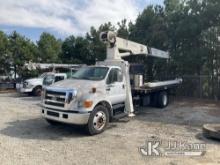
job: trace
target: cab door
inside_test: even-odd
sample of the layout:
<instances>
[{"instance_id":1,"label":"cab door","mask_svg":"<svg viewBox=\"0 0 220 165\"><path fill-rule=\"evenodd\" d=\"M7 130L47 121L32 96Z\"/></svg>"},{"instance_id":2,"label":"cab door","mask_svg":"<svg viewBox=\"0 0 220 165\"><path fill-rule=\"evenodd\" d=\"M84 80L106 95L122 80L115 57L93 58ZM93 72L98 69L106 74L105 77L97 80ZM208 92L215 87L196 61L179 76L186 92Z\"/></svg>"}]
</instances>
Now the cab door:
<instances>
[{"instance_id":1,"label":"cab door","mask_svg":"<svg viewBox=\"0 0 220 165\"><path fill-rule=\"evenodd\" d=\"M125 79L120 68L112 68L109 73L106 82L106 93L113 106L119 104L123 104L125 103L126 95L125 83Z\"/></svg>"}]
</instances>

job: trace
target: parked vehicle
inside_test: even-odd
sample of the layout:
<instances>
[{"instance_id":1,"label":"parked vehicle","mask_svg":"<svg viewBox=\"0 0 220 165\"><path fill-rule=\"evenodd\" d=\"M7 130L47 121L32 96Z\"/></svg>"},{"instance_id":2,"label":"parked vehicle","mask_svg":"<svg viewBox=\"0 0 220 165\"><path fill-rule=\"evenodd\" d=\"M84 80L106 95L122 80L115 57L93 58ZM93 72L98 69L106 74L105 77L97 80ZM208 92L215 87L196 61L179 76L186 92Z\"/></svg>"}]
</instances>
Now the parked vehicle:
<instances>
[{"instance_id":1,"label":"parked vehicle","mask_svg":"<svg viewBox=\"0 0 220 165\"><path fill-rule=\"evenodd\" d=\"M43 82L43 88L52 84L59 81L67 79L67 74L65 73L54 73L52 72L48 74L44 77Z\"/></svg>"},{"instance_id":2,"label":"parked vehicle","mask_svg":"<svg viewBox=\"0 0 220 165\"><path fill-rule=\"evenodd\" d=\"M123 57L133 55L140 55L160 57L165 59L169 58L168 53L163 51L152 48L130 41L117 37L115 33L111 32L105 32L101 34L100 38L102 42L106 43L107 47L107 59L102 62L97 62L95 66L81 67L73 76L73 78L55 83L47 87L43 90L42 101L42 116L51 124L56 124L60 122L82 125L86 125L88 133L92 135L103 132L110 121L115 118L116 119L126 116L134 116L134 108L133 103L141 105L146 105L152 103L156 106L163 108L167 106L169 102L169 90L182 82L182 79L177 79L168 81L152 82L144 82L143 77L140 73L129 74L129 63L121 58ZM120 53L119 50L123 50L123 53ZM130 84L132 80L134 84Z\"/></svg>"},{"instance_id":3,"label":"parked vehicle","mask_svg":"<svg viewBox=\"0 0 220 165\"><path fill-rule=\"evenodd\" d=\"M21 93L26 93L30 95L33 94L31 95L37 96L41 96L42 89L43 85L43 81L45 86L46 86L50 85L55 82L66 79L66 78L71 77L73 73L75 73L78 69L80 67L76 66L78 67L65 69L67 72L68 73L64 73L48 72L44 73L39 76L40 77L28 79L24 81L24 82L20 84L16 84L17 91Z\"/></svg>"},{"instance_id":4,"label":"parked vehicle","mask_svg":"<svg viewBox=\"0 0 220 165\"><path fill-rule=\"evenodd\" d=\"M26 93L30 95L31 94L35 95L36 96L40 96L41 94L42 89L43 79L47 74L48 73L44 73L39 76L40 77L28 79L24 81L24 82L20 84L16 84L17 91L21 93Z\"/></svg>"}]
</instances>

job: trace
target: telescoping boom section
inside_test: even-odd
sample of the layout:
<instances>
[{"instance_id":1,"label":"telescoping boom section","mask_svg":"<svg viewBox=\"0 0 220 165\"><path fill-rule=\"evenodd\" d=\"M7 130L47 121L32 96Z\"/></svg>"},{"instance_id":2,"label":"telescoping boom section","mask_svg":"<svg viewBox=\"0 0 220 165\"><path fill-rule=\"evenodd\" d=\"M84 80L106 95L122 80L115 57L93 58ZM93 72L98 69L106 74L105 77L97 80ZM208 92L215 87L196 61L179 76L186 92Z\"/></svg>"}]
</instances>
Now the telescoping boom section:
<instances>
[{"instance_id":1,"label":"telescoping boom section","mask_svg":"<svg viewBox=\"0 0 220 165\"><path fill-rule=\"evenodd\" d=\"M123 57L131 55L141 55L157 57L167 59L169 58L169 54L168 52L153 48L149 47L145 45L141 44L131 41L117 37L117 35L113 32L109 31L107 32L102 32L100 35L100 40L106 44L107 46L107 60L121 60L122 58ZM124 53L120 53L120 51L126 52Z\"/></svg>"},{"instance_id":2,"label":"telescoping boom section","mask_svg":"<svg viewBox=\"0 0 220 165\"><path fill-rule=\"evenodd\" d=\"M106 44L107 50L107 58L104 62L98 63L107 65L111 64L112 65L117 65L121 67L126 79L126 99L125 106L126 110L129 115L129 116L133 116L134 109L131 88L129 70L129 64L128 62L123 60L123 56L124 57L131 55L138 55L151 56L160 58L167 59L169 58L169 54L168 52L153 48L149 47L145 45L117 37L116 33L115 33L111 31L106 31L108 32L102 32L100 35L100 40L104 43ZM159 82L157 82L161 84L152 84L155 86L159 85L158 86L162 84L164 86L169 85L170 81L163 81L163 83ZM180 80L176 81L175 79L175 83L172 81L172 84L179 84Z\"/></svg>"}]
</instances>

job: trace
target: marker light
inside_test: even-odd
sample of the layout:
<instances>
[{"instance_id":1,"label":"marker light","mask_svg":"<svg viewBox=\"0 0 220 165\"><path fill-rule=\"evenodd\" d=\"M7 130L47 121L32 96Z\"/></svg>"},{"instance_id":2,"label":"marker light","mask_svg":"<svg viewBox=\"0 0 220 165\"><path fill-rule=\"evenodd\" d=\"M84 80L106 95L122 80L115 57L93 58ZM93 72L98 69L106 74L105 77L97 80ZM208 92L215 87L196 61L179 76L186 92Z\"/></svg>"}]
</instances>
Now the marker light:
<instances>
[{"instance_id":1,"label":"marker light","mask_svg":"<svg viewBox=\"0 0 220 165\"><path fill-rule=\"evenodd\" d=\"M86 108L90 108L92 105L93 103L94 102L90 100L86 100L83 102L83 106Z\"/></svg>"}]
</instances>

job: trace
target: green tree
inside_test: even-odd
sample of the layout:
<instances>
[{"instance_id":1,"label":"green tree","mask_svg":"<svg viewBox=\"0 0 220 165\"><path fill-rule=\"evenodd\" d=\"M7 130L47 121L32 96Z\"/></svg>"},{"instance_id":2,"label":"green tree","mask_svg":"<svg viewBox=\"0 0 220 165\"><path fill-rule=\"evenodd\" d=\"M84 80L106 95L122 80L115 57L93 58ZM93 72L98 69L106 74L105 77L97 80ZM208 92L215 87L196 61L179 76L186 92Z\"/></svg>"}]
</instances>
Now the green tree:
<instances>
[{"instance_id":1,"label":"green tree","mask_svg":"<svg viewBox=\"0 0 220 165\"><path fill-rule=\"evenodd\" d=\"M166 50L168 49L169 42L167 33L168 29L166 17L165 12L163 7L158 5L156 6L149 6L145 9L143 11L137 18L135 23L134 24L130 23L129 26L129 32L130 30L129 38L134 41L141 43L150 47L154 47L159 49ZM167 66L165 61L160 59L154 58L148 58L144 60L144 61L146 73L146 77L148 80L152 80L152 78L157 77L163 76L164 78L166 75L166 68Z\"/></svg>"},{"instance_id":2,"label":"green tree","mask_svg":"<svg viewBox=\"0 0 220 165\"><path fill-rule=\"evenodd\" d=\"M89 41L86 39L82 37L75 37L72 35L65 39L62 45L62 58L63 62L68 63L76 63L76 64L80 63L89 64L94 63L94 59L91 56L91 54L89 48Z\"/></svg>"},{"instance_id":3,"label":"green tree","mask_svg":"<svg viewBox=\"0 0 220 165\"><path fill-rule=\"evenodd\" d=\"M129 29L127 25L127 21L128 20L124 19L120 22L118 22L118 26L117 33L118 37L119 37L123 38L128 39L129 35Z\"/></svg>"},{"instance_id":4,"label":"green tree","mask_svg":"<svg viewBox=\"0 0 220 165\"><path fill-rule=\"evenodd\" d=\"M60 54L61 54L61 49L62 41L57 39L51 34L44 32L43 32L40 37L39 41L37 42L38 50L38 61L43 63L58 62Z\"/></svg>"},{"instance_id":5,"label":"green tree","mask_svg":"<svg viewBox=\"0 0 220 165\"><path fill-rule=\"evenodd\" d=\"M8 74L6 73L10 70L10 66L9 55L8 46L9 42L6 34L3 33L5 32L0 31L0 74Z\"/></svg>"},{"instance_id":6,"label":"green tree","mask_svg":"<svg viewBox=\"0 0 220 165\"><path fill-rule=\"evenodd\" d=\"M203 72L203 67L208 59L207 52L205 51L204 38L203 36L207 30L214 26L219 26L220 2L215 0L211 1L204 0L202 1L193 0L179 3L175 0L166 0L165 2L166 6L167 16L169 31L168 36L169 34L169 46L172 58L172 69L175 73L173 74L180 74L201 75Z\"/></svg>"},{"instance_id":7,"label":"green tree","mask_svg":"<svg viewBox=\"0 0 220 165\"><path fill-rule=\"evenodd\" d=\"M25 63L34 60L36 56L36 45L28 39L23 36L22 36L15 31L10 35L9 36L9 42L8 46L9 52L9 60L11 64L14 68L15 69L15 73L17 73L20 75L22 75L22 69Z\"/></svg>"},{"instance_id":8,"label":"green tree","mask_svg":"<svg viewBox=\"0 0 220 165\"><path fill-rule=\"evenodd\" d=\"M170 73L174 75L210 75L210 78L203 79L204 85L202 86L203 92L207 96L211 96L216 97L216 91L220 92L218 79L219 73L219 53L219 45L218 36L220 35L219 31L220 21L220 1L216 0L203 0L199 1L195 0L185 1L169 0L165 1L166 14L169 32L168 31L169 41L169 49L171 54L171 58Z\"/></svg>"}]
</instances>

